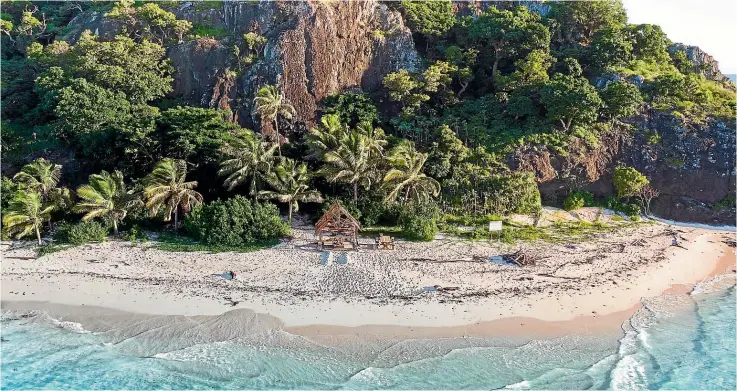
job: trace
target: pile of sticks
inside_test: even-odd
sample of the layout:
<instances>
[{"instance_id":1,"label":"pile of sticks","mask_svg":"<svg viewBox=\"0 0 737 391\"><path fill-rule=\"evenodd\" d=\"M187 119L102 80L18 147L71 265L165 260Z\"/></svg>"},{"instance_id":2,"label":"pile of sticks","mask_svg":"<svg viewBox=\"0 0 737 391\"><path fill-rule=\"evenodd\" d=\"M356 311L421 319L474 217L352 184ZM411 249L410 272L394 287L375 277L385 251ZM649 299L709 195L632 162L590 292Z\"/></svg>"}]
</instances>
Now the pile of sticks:
<instances>
[{"instance_id":1,"label":"pile of sticks","mask_svg":"<svg viewBox=\"0 0 737 391\"><path fill-rule=\"evenodd\" d=\"M517 252L507 255L503 257L505 261L513 263L519 266L527 266L535 264L535 260L530 256L521 250L517 251Z\"/></svg>"}]
</instances>

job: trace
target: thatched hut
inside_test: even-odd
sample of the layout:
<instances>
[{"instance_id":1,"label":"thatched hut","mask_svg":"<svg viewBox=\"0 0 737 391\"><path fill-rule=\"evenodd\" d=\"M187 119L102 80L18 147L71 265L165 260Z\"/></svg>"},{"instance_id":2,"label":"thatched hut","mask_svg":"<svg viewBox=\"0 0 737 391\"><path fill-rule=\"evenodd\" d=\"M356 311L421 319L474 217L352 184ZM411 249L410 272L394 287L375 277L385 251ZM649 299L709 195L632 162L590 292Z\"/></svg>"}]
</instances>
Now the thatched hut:
<instances>
[{"instance_id":1,"label":"thatched hut","mask_svg":"<svg viewBox=\"0 0 737 391\"><path fill-rule=\"evenodd\" d=\"M323 237L327 236L331 237L330 243L336 246L341 246L345 239L352 243L354 250L358 248L357 232L361 229L360 224L351 214L336 201L329 208L323 216L319 219L315 225L315 234L318 238L318 245L322 248L325 244Z\"/></svg>"}]
</instances>

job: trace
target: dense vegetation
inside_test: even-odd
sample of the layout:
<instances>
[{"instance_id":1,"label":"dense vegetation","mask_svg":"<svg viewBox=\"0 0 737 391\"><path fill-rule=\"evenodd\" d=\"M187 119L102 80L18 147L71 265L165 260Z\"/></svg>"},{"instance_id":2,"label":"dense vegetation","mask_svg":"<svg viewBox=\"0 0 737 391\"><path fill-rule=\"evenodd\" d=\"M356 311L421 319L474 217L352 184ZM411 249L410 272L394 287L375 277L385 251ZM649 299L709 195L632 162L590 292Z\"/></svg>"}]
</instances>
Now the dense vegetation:
<instances>
[{"instance_id":1,"label":"dense vegetation","mask_svg":"<svg viewBox=\"0 0 737 391\"><path fill-rule=\"evenodd\" d=\"M455 14L449 1L422 2L408 1L390 5L402 11L424 60L421 72L402 70L386 75L381 94L340 93L325 100L318 123L305 134L294 134L297 112L276 85L265 85L252 97L262 133L240 128L229 112L178 105L171 93L174 70L166 56L166 46L205 36L217 38L227 32L177 19L165 3L122 1L115 3L85 2L52 3L20 1L4 5L2 17L2 148L4 163L18 166L33 160L11 179L2 178L3 234L40 238L54 221L85 221L79 225L64 225L60 235L75 243L85 237L99 238L100 228L86 223L97 220L117 234L120 226L145 225L159 229L163 220L176 232L184 215L185 233L202 242L220 246L241 246L282 236L287 232L270 201L281 207L290 222L297 211L317 212L325 199L339 199L366 224L401 225L409 237L422 240L434 238L445 215L488 216L516 213L537 214L542 206L534 175L510 171L503 158L520 145L536 145L563 154L574 139L595 146L601 134L647 108L673 111L687 123L701 123L709 116L735 118L734 93L725 84L707 79L682 51L669 50L671 43L657 25L629 25L619 0L595 2L551 2L551 11L544 17L522 6L506 9L489 8L477 18ZM642 208L647 212L656 193L646 178L630 167L616 170L614 180L622 200L608 200L605 204L634 216ZM66 25L73 17L92 8L121 23L116 37L104 41L87 30L71 44ZM253 32L238 38L232 52L238 71L261 59L267 39ZM566 209L596 204L591 195L571 187ZM598 88L591 83L600 78L612 79ZM37 156L55 156L60 165ZM78 181L88 174L88 184Z\"/></svg>"}]
</instances>

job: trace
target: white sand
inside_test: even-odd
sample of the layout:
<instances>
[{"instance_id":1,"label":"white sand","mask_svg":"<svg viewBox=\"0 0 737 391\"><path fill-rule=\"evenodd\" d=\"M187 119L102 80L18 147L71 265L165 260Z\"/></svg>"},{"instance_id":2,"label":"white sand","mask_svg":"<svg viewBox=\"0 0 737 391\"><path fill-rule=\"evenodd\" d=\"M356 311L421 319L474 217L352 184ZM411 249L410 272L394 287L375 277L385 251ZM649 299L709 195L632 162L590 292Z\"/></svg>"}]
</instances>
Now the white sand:
<instances>
[{"instance_id":1,"label":"white sand","mask_svg":"<svg viewBox=\"0 0 737 391\"><path fill-rule=\"evenodd\" d=\"M485 259L499 253L498 248L487 243L455 240L438 240L428 243L400 243L396 251L363 250L351 253L348 265L319 265L320 255L311 245L313 241L309 228L295 230L295 239L276 248L250 253L170 253L117 241L79 247L36 259L24 259L29 249L3 250L1 291L4 308L14 301L44 302L82 306L97 306L144 314L215 315L234 309L245 308L277 317L288 327L311 325L357 326L364 325L439 326L465 326L502 319L522 317L548 321L569 321L584 316L596 316L633 311L643 298L659 295L675 284L693 285L715 273L734 270L734 251L723 242L734 239L734 233L688 228L677 229L687 250L671 246L671 228L662 224L647 224L634 228L624 228L578 244L575 249L548 243L527 244L503 250L508 253L521 248L538 260L536 266L516 267L488 263ZM422 293L422 287L433 285L458 288L453 291ZM232 282L211 275L233 270L237 276Z\"/></svg>"}]
</instances>

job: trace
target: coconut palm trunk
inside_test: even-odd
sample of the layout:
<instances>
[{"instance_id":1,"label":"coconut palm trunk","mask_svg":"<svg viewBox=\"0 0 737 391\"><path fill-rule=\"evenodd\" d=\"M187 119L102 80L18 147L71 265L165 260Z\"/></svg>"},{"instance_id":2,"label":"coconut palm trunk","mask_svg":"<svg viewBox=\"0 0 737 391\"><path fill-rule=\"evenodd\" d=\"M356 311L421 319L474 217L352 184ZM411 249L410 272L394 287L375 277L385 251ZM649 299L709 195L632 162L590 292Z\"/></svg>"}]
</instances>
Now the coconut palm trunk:
<instances>
[{"instance_id":1,"label":"coconut palm trunk","mask_svg":"<svg viewBox=\"0 0 737 391\"><path fill-rule=\"evenodd\" d=\"M281 144L280 135L278 125L278 117L277 115L274 119L274 124L276 137L276 141L278 149L278 154L280 158L282 157Z\"/></svg>"},{"instance_id":2,"label":"coconut palm trunk","mask_svg":"<svg viewBox=\"0 0 737 391\"><path fill-rule=\"evenodd\" d=\"M42 243L39 226L37 224L35 227L35 231L37 239L38 246L39 245L43 244Z\"/></svg>"},{"instance_id":3,"label":"coconut palm trunk","mask_svg":"<svg viewBox=\"0 0 737 391\"><path fill-rule=\"evenodd\" d=\"M119 232L118 233L118 228L117 219L113 218L112 221L113 222L114 234L115 235L117 236Z\"/></svg>"},{"instance_id":4,"label":"coconut palm trunk","mask_svg":"<svg viewBox=\"0 0 737 391\"><path fill-rule=\"evenodd\" d=\"M354 204L357 205L358 197L358 182L354 182L353 185L354 200Z\"/></svg>"},{"instance_id":5,"label":"coconut palm trunk","mask_svg":"<svg viewBox=\"0 0 737 391\"><path fill-rule=\"evenodd\" d=\"M176 234L178 231L178 214L179 206L177 206L174 210L173 215L174 213L174 230Z\"/></svg>"}]
</instances>

